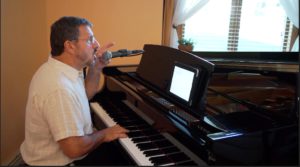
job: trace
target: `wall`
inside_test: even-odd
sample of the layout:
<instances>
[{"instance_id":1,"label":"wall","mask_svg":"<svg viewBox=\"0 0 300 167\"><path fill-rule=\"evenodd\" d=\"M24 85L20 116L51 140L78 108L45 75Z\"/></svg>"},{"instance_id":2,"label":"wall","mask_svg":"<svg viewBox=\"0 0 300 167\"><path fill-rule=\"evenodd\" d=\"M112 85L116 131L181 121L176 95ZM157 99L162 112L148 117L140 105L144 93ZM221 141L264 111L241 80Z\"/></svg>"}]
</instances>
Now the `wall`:
<instances>
[{"instance_id":1,"label":"wall","mask_svg":"<svg viewBox=\"0 0 300 167\"><path fill-rule=\"evenodd\" d=\"M116 45L111 49L114 50L125 48L130 49L142 49L145 43L161 44L163 2L160 0L62 0L47 0L47 25L48 27L57 19L62 16L67 15L79 16L86 18L94 24L93 31L98 41L102 44L111 41L115 41ZM139 63L139 58L132 57L130 58L126 58L126 63ZM113 60L111 65L124 63L124 58L118 58Z\"/></svg>"},{"instance_id":2,"label":"wall","mask_svg":"<svg viewBox=\"0 0 300 167\"><path fill-rule=\"evenodd\" d=\"M161 44L162 18L163 1L159 0L58 0L1 0L1 160L0 165L7 165L15 156L18 153L20 144L24 139L24 118L28 89L31 78L36 70L42 62L46 61L50 50L49 38L50 30L50 25L57 19L62 16L69 15L84 17L91 21L94 25L93 30L98 41L102 44L111 41L115 41L116 45L110 50L115 50L123 48L132 49L141 49L145 43ZM140 60L140 56L127 58L119 58L113 59L110 65L127 64L137 64Z\"/></svg>"},{"instance_id":3,"label":"wall","mask_svg":"<svg viewBox=\"0 0 300 167\"><path fill-rule=\"evenodd\" d=\"M29 83L34 72L47 56L47 46L44 44L47 42L46 31L46 13L44 12L46 8L45 1L37 0L1 0L1 166L6 164L17 154L20 144L24 138L24 121L26 101L28 91Z\"/></svg>"}]
</instances>

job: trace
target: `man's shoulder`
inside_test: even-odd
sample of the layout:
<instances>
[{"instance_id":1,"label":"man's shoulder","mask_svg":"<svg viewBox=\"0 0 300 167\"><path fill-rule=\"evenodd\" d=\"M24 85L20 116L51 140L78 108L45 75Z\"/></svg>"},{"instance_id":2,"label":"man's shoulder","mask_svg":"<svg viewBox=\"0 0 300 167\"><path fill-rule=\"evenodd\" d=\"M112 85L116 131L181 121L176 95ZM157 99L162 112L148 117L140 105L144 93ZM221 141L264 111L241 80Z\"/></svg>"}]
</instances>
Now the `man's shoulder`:
<instances>
[{"instance_id":1,"label":"man's shoulder","mask_svg":"<svg viewBox=\"0 0 300 167\"><path fill-rule=\"evenodd\" d=\"M44 64L40 66L33 76L32 81L31 79L30 87L37 90L42 91L49 91L57 89L63 86L61 83L63 76L61 72L54 68L52 68L46 63L44 63Z\"/></svg>"},{"instance_id":2,"label":"man's shoulder","mask_svg":"<svg viewBox=\"0 0 300 167\"><path fill-rule=\"evenodd\" d=\"M34 74L32 80L32 82L40 82L49 81L49 80L53 82L54 80L57 75L57 73L55 69L51 69L47 63L43 63L45 64L42 64Z\"/></svg>"}]
</instances>

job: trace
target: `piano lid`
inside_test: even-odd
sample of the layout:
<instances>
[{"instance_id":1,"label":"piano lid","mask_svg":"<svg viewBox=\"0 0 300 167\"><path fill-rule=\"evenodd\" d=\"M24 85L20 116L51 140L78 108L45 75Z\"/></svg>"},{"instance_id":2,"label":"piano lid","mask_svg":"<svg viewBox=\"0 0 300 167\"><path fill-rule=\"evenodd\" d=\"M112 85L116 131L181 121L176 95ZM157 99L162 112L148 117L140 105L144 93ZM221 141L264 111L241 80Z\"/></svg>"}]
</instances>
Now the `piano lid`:
<instances>
[{"instance_id":1,"label":"piano lid","mask_svg":"<svg viewBox=\"0 0 300 167\"><path fill-rule=\"evenodd\" d=\"M207 60L214 63L217 68L245 69L263 71L288 72L291 73L299 73L299 56L300 56L298 52L194 52L192 53Z\"/></svg>"}]
</instances>

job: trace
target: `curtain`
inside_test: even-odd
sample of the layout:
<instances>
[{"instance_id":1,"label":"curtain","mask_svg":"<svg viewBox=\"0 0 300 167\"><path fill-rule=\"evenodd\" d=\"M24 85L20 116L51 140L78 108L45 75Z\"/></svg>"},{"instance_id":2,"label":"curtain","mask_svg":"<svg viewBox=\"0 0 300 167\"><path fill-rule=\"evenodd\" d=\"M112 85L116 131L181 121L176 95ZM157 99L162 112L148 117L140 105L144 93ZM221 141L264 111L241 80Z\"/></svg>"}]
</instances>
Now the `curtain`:
<instances>
[{"instance_id":1,"label":"curtain","mask_svg":"<svg viewBox=\"0 0 300 167\"><path fill-rule=\"evenodd\" d=\"M296 26L299 30L299 0L280 0L280 2L283 7L288 18L293 22L294 26ZM292 51L299 51L299 35L298 35L293 46Z\"/></svg>"},{"instance_id":2,"label":"curtain","mask_svg":"<svg viewBox=\"0 0 300 167\"><path fill-rule=\"evenodd\" d=\"M209 0L175 0L175 2L174 7L175 5L174 15L172 21L173 28L171 29L170 42L170 46L176 48L178 47L178 42L177 44L178 38L178 36L176 30L177 26L178 26L185 23L184 22L192 16L200 9L204 6L206 5Z\"/></svg>"},{"instance_id":3,"label":"curtain","mask_svg":"<svg viewBox=\"0 0 300 167\"><path fill-rule=\"evenodd\" d=\"M173 19L175 5L174 0L164 0L164 4L163 21L163 26L162 41L162 45L169 46L170 46L170 38L172 27L172 17Z\"/></svg>"}]
</instances>

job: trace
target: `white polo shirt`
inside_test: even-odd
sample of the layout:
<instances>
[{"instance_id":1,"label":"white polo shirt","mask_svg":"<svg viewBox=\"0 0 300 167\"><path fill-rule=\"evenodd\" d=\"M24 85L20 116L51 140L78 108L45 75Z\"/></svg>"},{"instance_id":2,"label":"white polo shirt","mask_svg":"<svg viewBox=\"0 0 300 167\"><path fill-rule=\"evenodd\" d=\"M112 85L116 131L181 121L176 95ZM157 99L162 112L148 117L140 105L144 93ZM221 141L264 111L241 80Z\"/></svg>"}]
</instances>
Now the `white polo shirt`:
<instances>
[{"instance_id":1,"label":"white polo shirt","mask_svg":"<svg viewBox=\"0 0 300 167\"><path fill-rule=\"evenodd\" d=\"M62 152L57 141L72 136L83 136L87 134L91 134L93 131L89 105L87 96L85 91L83 75L82 71L79 71L74 68L55 59L50 56L47 62L42 65L35 74L30 85L29 94L26 108L25 139L20 148L22 156L25 162L30 165L48 165L65 165L71 163L75 159L70 159Z\"/></svg>"}]
</instances>

